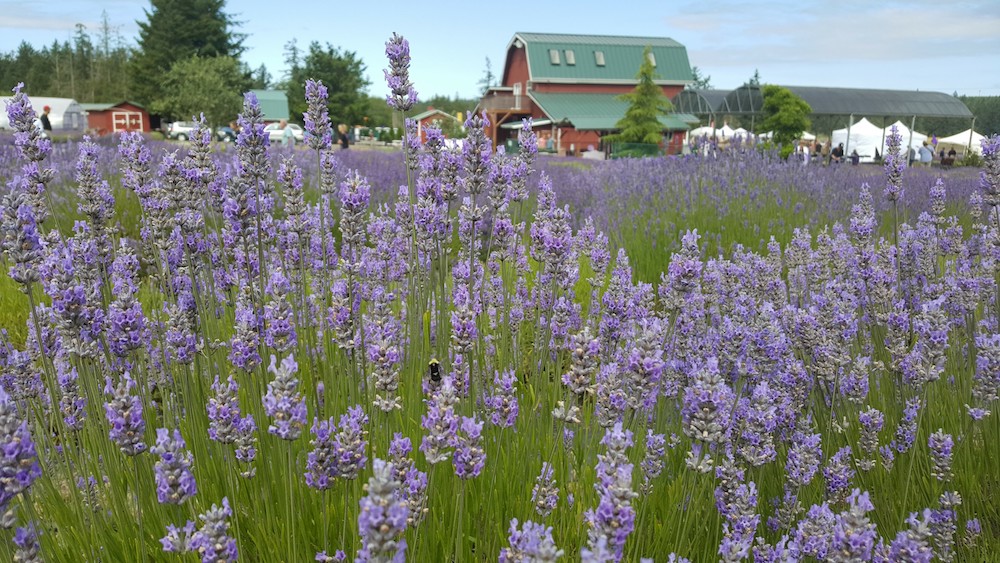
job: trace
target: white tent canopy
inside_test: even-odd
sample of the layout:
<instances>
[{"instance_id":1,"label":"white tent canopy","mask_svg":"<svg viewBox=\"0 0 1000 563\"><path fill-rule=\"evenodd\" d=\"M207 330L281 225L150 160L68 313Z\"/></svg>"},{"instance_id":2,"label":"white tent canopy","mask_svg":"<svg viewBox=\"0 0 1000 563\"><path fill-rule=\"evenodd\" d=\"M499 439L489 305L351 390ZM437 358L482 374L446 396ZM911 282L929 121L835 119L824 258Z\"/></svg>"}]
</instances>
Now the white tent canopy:
<instances>
[{"instance_id":1,"label":"white tent canopy","mask_svg":"<svg viewBox=\"0 0 1000 563\"><path fill-rule=\"evenodd\" d=\"M874 161L876 151L881 145L883 137L883 129L869 122L866 118L852 124L850 128L839 129L832 132L831 138L832 148L844 143L844 156L849 157L852 152L856 150L860 156L860 162L870 162ZM880 154L884 153L883 149L879 149Z\"/></svg>"},{"instance_id":2,"label":"white tent canopy","mask_svg":"<svg viewBox=\"0 0 1000 563\"><path fill-rule=\"evenodd\" d=\"M806 131L803 131L798 138L799 140L814 141L816 138L816 136ZM758 135L758 139L764 140L771 139L773 135L773 131L767 131L769 132L762 133Z\"/></svg>"},{"instance_id":3,"label":"white tent canopy","mask_svg":"<svg viewBox=\"0 0 1000 563\"><path fill-rule=\"evenodd\" d=\"M925 141L928 141L928 135L914 131L913 130L911 139L910 129L900 121L897 122L885 128L884 132L887 139L894 125L902 138L901 151L905 155L907 151L907 147L911 148L915 151L918 151ZM883 144L882 151L884 155L885 144Z\"/></svg>"},{"instance_id":4,"label":"white tent canopy","mask_svg":"<svg viewBox=\"0 0 1000 563\"><path fill-rule=\"evenodd\" d=\"M982 154L982 140L986 137L970 129L947 137L938 139L938 148L942 145L950 145L959 148L969 147L971 138L971 150L977 154Z\"/></svg>"},{"instance_id":5,"label":"white tent canopy","mask_svg":"<svg viewBox=\"0 0 1000 563\"><path fill-rule=\"evenodd\" d=\"M40 116L45 106L50 106L49 118L53 131L72 132L83 132L87 127L86 115L79 103L75 100L67 98L37 97L28 97L33 109ZM0 97L0 107L4 108L0 116L0 129L11 129L5 106L14 98L10 97Z\"/></svg>"}]
</instances>

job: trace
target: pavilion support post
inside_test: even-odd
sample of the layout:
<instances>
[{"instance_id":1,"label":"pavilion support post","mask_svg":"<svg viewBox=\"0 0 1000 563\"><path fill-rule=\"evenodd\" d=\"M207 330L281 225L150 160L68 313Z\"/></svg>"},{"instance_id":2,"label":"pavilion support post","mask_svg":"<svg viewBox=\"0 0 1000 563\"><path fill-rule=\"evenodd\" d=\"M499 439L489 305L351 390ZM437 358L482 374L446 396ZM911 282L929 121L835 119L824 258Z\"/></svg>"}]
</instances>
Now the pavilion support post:
<instances>
[{"instance_id":1,"label":"pavilion support post","mask_svg":"<svg viewBox=\"0 0 1000 563\"><path fill-rule=\"evenodd\" d=\"M908 143L907 144L907 160L908 164L912 164L909 157L912 149L912 141L915 124L916 115L914 115L911 120L911 124Z\"/></svg>"},{"instance_id":2,"label":"pavilion support post","mask_svg":"<svg viewBox=\"0 0 1000 563\"><path fill-rule=\"evenodd\" d=\"M970 126L970 131L969 140L967 145L966 154L970 153L972 149L972 144L974 132L974 127L976 119L973 115Z\"/></svg>"},{"instance_id":3,"label":"pavilion support post","mask_svg":"<svg viewBox=\"0 0 1000 563\"><path fill-rule=\"evenodd\" d=\"M846 145L844 150L845 156L848 154L851 146L851 131L854 121L854 115L852 112L849 117L849 121L847 129L847 134Z\"/></svg>"},{"instance_id":4,"label":"pavilion support post","mask_svg":"<svg viewBox=\"0 0 1000 563\"><path fill-rule=\"evenodd\" d=\"M881 122L882 136L880 147L882 155L884 159L885 145L885 116L882 116Z\"/></svg>"}]
</instances>

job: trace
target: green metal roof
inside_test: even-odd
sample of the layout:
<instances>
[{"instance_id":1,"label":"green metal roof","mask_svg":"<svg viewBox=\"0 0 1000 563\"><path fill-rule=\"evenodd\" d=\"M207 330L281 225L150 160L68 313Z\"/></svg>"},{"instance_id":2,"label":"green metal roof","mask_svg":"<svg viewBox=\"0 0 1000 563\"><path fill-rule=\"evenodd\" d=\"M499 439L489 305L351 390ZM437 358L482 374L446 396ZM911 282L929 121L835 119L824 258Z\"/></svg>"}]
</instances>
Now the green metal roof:
<instances>
[{"instance_id":1,"label":"green metal roof","mask_svg":"<svg viewBox=\"0 0 1000 563\"><path fill-rule=\"evenodd\" d=\"M543 93L531 92L530 96L548 117L555 123L569 122L578 130L589 130L608 131L617 129L616 124L625 114L630 104L613 94L575 93ZM685 130L689 128L688 124L699 121L693 115L672 113L659 117L666 130Z\"/></svg>"},{"instance_id":2,"label":"green metal roof","mask_svg":"<svg viewBox=\"0 0 1000 563\"><path fill-rule=\"evenodd\" d=\"M282 90L251 90L257 98L265 121L288 120L290 116L289 107L286 92Z\"/></svg>"},{"instance_id":3,"label":"green metal roof","mask_svg":"<svg viewBox=\"0 0 1000 563\"><path fill-rule=\"evenodd\" d=\"M521 41L525 46L529 69L529 79L536 82L610 83L635 83L637 74L641 65L644 47L651 46L656 68L656 82L662 84L684 84L692 81L691 67L685 47L670 38L528 33L516 33L511 44ZM558 64L554 64L552 52L557 53ZM603 65L599 65L598 52L603 56Z\"/></svg>"},{"instance_id":4,"label":"green metal roof","mask_svg":"<svg viewBox=\"0 0 1000 563\"><path fill-rule=\"evenodd\" d=\"M145 109L142 105L126 100L124 101L109 103L80 103L81 108L85 111L104 111L125 103L132 105L141 109Z\"/></svg>"}]
</instances>

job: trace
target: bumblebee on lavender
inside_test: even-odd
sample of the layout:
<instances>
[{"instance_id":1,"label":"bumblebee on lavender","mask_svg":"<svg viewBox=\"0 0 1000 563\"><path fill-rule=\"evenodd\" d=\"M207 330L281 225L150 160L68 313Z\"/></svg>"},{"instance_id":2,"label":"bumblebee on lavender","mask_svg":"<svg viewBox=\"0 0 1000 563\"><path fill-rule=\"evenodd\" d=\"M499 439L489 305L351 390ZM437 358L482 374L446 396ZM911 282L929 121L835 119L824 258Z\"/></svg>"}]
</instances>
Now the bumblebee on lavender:
<instances>
[{"instance_id":1,"label":"bumblebee on lavender","mask_svg":"<svg viewBox=\"0 0 1000 563\"><path fill-rule=\"evenodd\" d=\"M440 363L436 358L432 358L428 364L428 370L430 381L436 384L441 382Z\"/></svg>"}]
</instances>

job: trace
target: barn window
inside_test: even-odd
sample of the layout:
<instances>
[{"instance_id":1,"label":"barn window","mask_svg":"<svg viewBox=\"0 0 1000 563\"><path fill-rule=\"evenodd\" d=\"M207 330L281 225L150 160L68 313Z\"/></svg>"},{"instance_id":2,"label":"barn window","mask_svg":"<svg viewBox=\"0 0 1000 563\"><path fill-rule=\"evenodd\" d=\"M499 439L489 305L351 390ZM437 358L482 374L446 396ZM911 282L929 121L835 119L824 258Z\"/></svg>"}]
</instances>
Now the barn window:
<instances>
[{"instance_id":1,"label":"barn window","mask_svg":"<svg viewBox=\"0 0 1000 563\"><path fill-rule=\"evenodd\" d=\"M567 49L565 52L565 59L567 65L575 65L575 54L573 50Z\"/></svg>"},{"instance_id":2,"label":"barn window","mask_svg":"<svg viewBox=\"0 0 1000 563\"><path fill-rule=\"evenodd\" d=\"M654 53L651 50L647 55L647 57L650 63L653 67L656 67L656 62Z\"/></svg>"},{"instance_id":3,"label":"barn window","mask_svg":"<svg viewBox=\"0 0 1000 563\"><path fill-rule=\"evenodd\" d=\"M559 50L555 49L550 49L549 52L550 60L551 64L556 65L560 65L560 59Z\"/></svg>"},{"instance_id":4,"label":"barn window","mask_svg":"<svg viewBox=\"0 0 1000 563\"><path fill-rule=\"evenodd\" d=\"M605 66L605 57L603 51L595 51L595 61L596 65L601 67Z\"/></svg>"}]
</instances>

